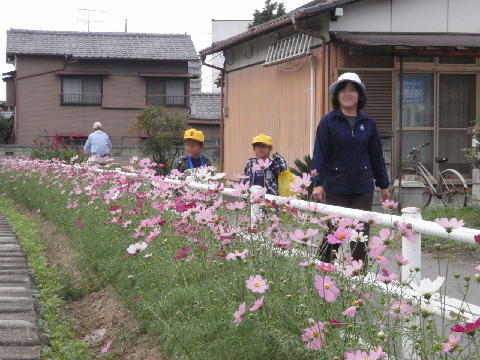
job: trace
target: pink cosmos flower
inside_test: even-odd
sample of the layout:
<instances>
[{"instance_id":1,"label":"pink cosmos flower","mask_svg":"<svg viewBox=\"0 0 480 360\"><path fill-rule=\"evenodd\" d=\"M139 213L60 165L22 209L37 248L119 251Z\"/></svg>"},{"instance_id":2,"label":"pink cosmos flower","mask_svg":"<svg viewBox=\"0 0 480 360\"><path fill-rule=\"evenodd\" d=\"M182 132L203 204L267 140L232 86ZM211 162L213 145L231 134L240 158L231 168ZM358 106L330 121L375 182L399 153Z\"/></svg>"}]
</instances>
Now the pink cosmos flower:
<instances>
[{"instance_id":1,"label":"pink cosmos flower","mask_svg":"<svg viewBox=\"0 0 480 360\"><path fill-rule=\"evenodd\" d=\"M179 250L176 256L177 261L178 260L181 260L186 257L186 255L190 252L191 248L187 246L186 246Z\"/></svg>"},{"instance_id":2,"label":"pink cosmos flower","mask_svg":"<svg viewBox=\"0 0 480 360\"><path fill-rule=\"evenodd\" d=\"M160 233L160 229L156 228L149 234L145 240L145 242L149 243L150 242L154 240Z\"/></svg>"},{"instance_id":3,"label":"pink cosmos flower","mask_svg":"<svg viewBox=\"0 0 480 360\"><path fill-rule=\"evenodd\" d=\"M144 258L148 258L152 256L153 254L154 253L150 253L143 255Z\"/></svg>"},{"instance_id":4,"label":"pink cosmos flower","mask_svg":"<svg viewBox=\"0 0 480 360\"><path fill-rule=\"evenodd\" d=\"M234 312L233 316L234 318L233 322L238 328L238 326L241 322L244 319L242 318L246 311L246 302L242 302L244 303L241 303L238 310Z\"/></svg>"},{"instance_id":5,"label":"pink cosmos flower","mask_svg":"<svg viewBox=\"0 0 480 360\"><path fill-rule=\"evenodd\" d=\"M464 222L462 220L458 220L455 218L448 219L446 218L438 218L434 220L437 224L441 226L449 233L458 228L464 226Z\"/></svg>"},{"instance_id":6,"label":"pink cosmos flower","mask_svg":"<svg viewBox=\"0 0 480 360\"><path fill-rule=\"evenodd\" d=\"M475 270L480 271L480 265L476 267L475 266Z\"/></svg>"},{"instance_id":7,"label":"pink cosmos flower","mask_svg":"<svg viewBox=\"0 0 480 360\"><path fill-rule=\"evenodd\" d=\"M399 231L402 237L404 237L408 240L412 242L415 242L416 240L416 236L415 236L410 224L408 224L401 222L397 222L395 225Z\"/></svg>"},{"instance_id":8,"label":"pink cosmos flower","mask_svg":"<svg viewBox=\"0 0 480 360\"><path fill-rule=\"evenodd\" d=\"M395 258L398 265L401 266L409 264L409 260L406 259L401 255L397 256Z\"/></svg>"},{"instance_id":9,"label":"pink cosmos flower","mask_svg":"<svg viewBox=\"0 0 480 360\"><path fill-rule=\"evenodd\" d=\"M345 269L343 272L344 275L352 277L355 276L359 275L360 272L363 266L363 261L361 260L354 260L347 264L346 263Z\"/></svg>"},{"instance_id":10,"label":"pink cosmos flower","mask_svg":"<svg viewBox=\"0 0 480 360\"><path fill-rule=\"evenodd\" d=\"M397 208L399 203L392 200L386 199L388 200L384 200L381 204L383 209L388 210L392 210Z\"/></svg>"},{"instance_id":11,"label":"pink cosmos flower","mask_svg":"<svg viewBox=\"0 0 480 360\"><path fill-rule=\"evenodd\" d=\"M412 312L413 308L403 299L398 300L394 298L392 298L390 304L389 310L389 314L393 317L402 319L406 317L408 314Z\"/></svg>"},{"instance_id":12,"label":"pink cosmos flower","mask_svg":"<svg viewBox=\"0 0 480 360\"><path fill-rule=\"evenodd\" d=\"M246 281L246 287L250 290L255 293L264 293L268 288L267 282L263 279L261 275L256 275L254 276L250 276Z\"/></svg>"},{"instance_id":13,"label":"pink cosmos flower","mask_svg":"<svg viewBox=\"0 0 480 360\"><path fill-rule=\"evenodd\" d=\"M304 267L308 267L315 264L315 262L311 261L307 261L309 260L305 261L304 261L297 264L299 266Z\"/></svg>"},{"instance_id":14,"label":"pink cosmos flower","mask_svg":"<svg viewBox=\"0 0 480 360\"><path fill-rule=\"evenodd\" d=\"M460 335L454 334L449 334L448 337L448 341L442 344L442 348L441 353L445 353L450 351L456 347L457 347L458 343L460 339Z\"/></svg>"},{"instance_id":15,"label":"pink cosmos flower","mask_svg":"<svg viewBox=\"0 0 480 360\"><path fill-rule=\"evenodd\" d=\"M311 178L310 174L304 173L303 172L302 177L295 176L295 178L294 182L290 184L290 189L292 192L299 193L306 195L308 194L308 188L311 184Z\"/></svg>"},{"instance_id":16,"label":"pink cosmos flower","mask_svg":"<svg viewBox=\"0 0 480 360\"><path fill-rule=\"evenodd\" d=\"M290 233L290 238L294 241L303 245L308 246L313 246L315 245L310 239L318 234L318 229L309 229L305 232L301 231L303 230L296 229L293 233Z\"/></svg>"},{"instance_id":17,"label":"pink cosmos flower","mask_svg":"<svg viewBox=\"0 0 480 360\"><path fill-rule=\"evenodd\" d=\"M374 213L365 213L363 216L365 222L368 222L369 224L373 224L379 221L380 219L380 217Z\"/></svg>"},{"instance_id":18,"label":"pink cosmos flower","mask_svg":"<svg viewBox=\"0 0 480 360\"><path fill-rule=\"evenodd\" d=\"M228 260L234 260L245 259L247 256L249 251L247 250L249 249L245 249L242 251L236 250L235 252L226 254L226 259Z\"/></svg>"},{"instance_id":19,"label":"pink cosmos flower","mask_svg":"<svg viewBox=\"0 0 480 360\"><path fill-rule=\"evenodd\" d=\"M101 349L100 353L103 354L108 353L110 350L112 345L112 341L110 341Z\"/></svg>"},{"instance_id":20,"label":"pink cosmos flower","mask_svg":"<svg viewBox=\"0 0 480 360\"><path fill-rule=\"evenodd\" d=\"M308 328L303 329L302 340L306 342L306 348L314 350L321 350L325 339L324 330L324 324L321 322L319 322Z\"/></svg>"},{"instance_id":21,"label":"pink cosmos flower","mask_svg":"<svg viewBox=\"0 0 480 360\"><path fill-rule=\"evenodd\" d=\"M127 252L132 255L137 255L142 251L148 247L148 246L146 242L137 242L139 243L132 244L127 248Z\"/></svg>"},{"instance_id":22,"label":"pink cosmos flower","mask_svg":"<svg viewBox=\"0 0 480 360\"><path fill-rule=\"evenodd\" d=\"M244 183L242 182L238 182L233 184L233 187L236 191L232 194L236 196L243 195L247 195L249 190L250 186L249 182Z\"/></svg>"},{"instance_id":23,"label":"pink cosmos flower","mask_svg":"<svg viewBox=\"0 0 480 360\"><path fill-rule=\"evenodd\" d=\"M338 227L333 234L328 234L327 239L327 241L331 244L340 244L344 242L345 240L349 239L351 235L351 231L343 227Z\"/></svg>"},{"instance_id":24,"label":"pink cosmos flower","mask_svg":"<svg viewBox=\"0 0 480 360\"><path fill-rule=\"evenodd\" d=\"M349 317L355 317L357 308L356 306L351 306L343 312L342 311L342 315Z\"/></svg>"},{"instance_id":25,"label":"pink cosmos flower","mask_svg":"<svg viewBox=\"0 0 480 360\"><path fill-rule=\"evenodd\" d=\"M381 347L378 347L378 348L374 350L370 350L368 353L363 351L358 350L354 351L355 350L350 350L349 352L345 352L344 355L345 360L374 360L383 359L387 358L387 354L383 352Z\"/></svg>"},{"instance_id":26,"label":"pink cosmos flower","mask_svg":"<svg viewBox=\"0 0 480 360\"><path fill-rule=\"evenodd\" d=\"M268 159L257 159L257 161L253 164L252 169L254 171L259 171L264 170L269 168L272 163L272 161L271 160L267 158Z\"/></svg>"},{"instance_id":27,"label":"pink cosmos flower","mask_svg":"<svg viewBox=\"0 0 480 360\"><path fill-rule=\"evenodd\" d=\"M330 263L321 262L320 264L316 266L317 270L319 270L323 272L332 272L336 270L337 268L338 267Z\"/></svg>"},{"instance_id":28,"label":"pink cosmos flower","mask_svg":"<svg viewBox=\"0 0 480 360\"><path fill-rule=\"evenodd\" d=\"M398 278L398 275L393 273L389 273L389 272L386 268L382 268L381 270L382 274L377 276L376 279L378 281L384 282L385 283L389 283L394 280Z\"/></svg>"},{"instance_id":29,"label":"pink cosmos flower","mask_svg":"<svg viewBox=\"0 0 480 360\"><path fill-rule=\"evenodd\" d=\"M240 210L245 208L246 207L246 203L241 201L238 201L234 202L229 202L226 204L226 208L231 211Z\"/></svg>"},{"instance_id":30,"label":"pink cosmos flower","mask_svg":"<svg viewBox=\"0 0 480 360\"><path fill-rule=\"evenodd\" d=\"M335 302L338 295L339 295L340 291L335 285L332 280L331 276L325 276L315 275L315 287L317 290L320 297L324 298L328 302Z\"/></svg>"},{"instance_id":31,"label":"pink cosmos flower","mask_svg":"<svg viewBox=\"0 0 480 360\"><path fill-rule=\"evenodd\" d=\"M377 247L372 246L370 247L369 256L378 263L384 265L388 264L388 260L383 256L384 249L385 251L385 246L375 246Z\"/></svg>"},{"instance_id":32,"label":"pink cosmos flower","mask_svg":"<svg viewBox=\"0 0 480 360\"><path fill-rule=\"evenodd\" d=\"M250 310L248 311L253 312L261 308L263 304L264 298L264 296L263 296L259 298L254 302L253 306L248 309Z\"/></svg>"}]
</instances>

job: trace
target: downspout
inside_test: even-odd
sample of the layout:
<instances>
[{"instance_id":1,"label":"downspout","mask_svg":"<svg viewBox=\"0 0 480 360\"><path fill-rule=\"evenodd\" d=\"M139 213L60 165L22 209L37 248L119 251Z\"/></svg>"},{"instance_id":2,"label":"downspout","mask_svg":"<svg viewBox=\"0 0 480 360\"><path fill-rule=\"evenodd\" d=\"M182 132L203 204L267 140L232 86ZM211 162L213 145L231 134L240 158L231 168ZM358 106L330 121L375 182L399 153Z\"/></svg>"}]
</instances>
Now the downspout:
<instances>
[{"instance_id":1,"label":"downspout","mask_svg":"<svg viewBox=\"0 0 480 360\"><path fill-rule=\"evenodd\" d=\"M221 107L220 130L220 167L223 172L224 170L224 91L225 73L225 69L214 65L206 63L206 55L201 55L201 63L206 66L220 71L221 79Z\"/></svg>"},{"instance_id":2,"label":"downspout","mask_svg":"<svg viewBox=\"0 0 480 360\"><path fill-rule=\"evenodd\" d=\"M400 127L399 136L399 158L398 156L399 161L397 165L398 189L398 201L400 202L401 198L402 186L402 171L403 149L403 97L404 73L404 69L403 58L401 55L399 58L400 67L399 76L399 129Z\"/></svg>"},{"instance_id":3,"label":"downspout","mask_svg":"<svg viewBox=\"0 0 480 360\"><path fill-rule=\"evenodd\" d=\"M315 135L316 109L316 59L314 55L310 53L310 79L311 83L310 90L311 88L310 101L310 119L309 126L310 130L309 143L310 155L314 156L313 154ZM291 19L294 30L301 33L317 38L321 39L321 45L322 49L321 54L321 58L322 64L325 64L326 56L326 40L325 36L321 33L316 31L308 30L300 27L297 22L295 15L292 15ZM324 78L326 75L324 73Z\"/></svg>"}]
</instances>

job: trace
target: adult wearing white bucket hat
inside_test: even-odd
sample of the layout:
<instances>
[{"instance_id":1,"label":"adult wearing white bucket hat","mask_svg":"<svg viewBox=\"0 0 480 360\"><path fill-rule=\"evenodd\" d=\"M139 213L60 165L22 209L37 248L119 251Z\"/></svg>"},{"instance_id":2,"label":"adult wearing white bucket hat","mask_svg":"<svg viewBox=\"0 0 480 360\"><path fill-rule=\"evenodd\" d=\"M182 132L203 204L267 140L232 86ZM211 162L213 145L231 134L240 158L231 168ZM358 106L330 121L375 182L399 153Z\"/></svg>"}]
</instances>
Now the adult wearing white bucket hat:
<instances>
[{"instance_id":1,"label":"adult wearing white bucket hat","mask_svg":"<svg viewBox=\"0 0 480 360\"><path fill-rule=\"evenodd\" d=\"M334 110L323 117L317 129L312 164L312 170L316 170L315 183L313 194L314 199L328 204L368 211L373 207L374 184L381 189L381 193L384 200L390 197L388 189L389 181L383 156L381 140L374 120L369 116L361 111L366 103L366 88L357 73L343 73L329 88ZM367 242L351 242L353 259L366 261ZM323 261L332 261L332 250L337 250L340 244L331 245L325 239L320 249ZM368 234L368 225L364 223L364 234Z\"/></svg>"}]
</instances>

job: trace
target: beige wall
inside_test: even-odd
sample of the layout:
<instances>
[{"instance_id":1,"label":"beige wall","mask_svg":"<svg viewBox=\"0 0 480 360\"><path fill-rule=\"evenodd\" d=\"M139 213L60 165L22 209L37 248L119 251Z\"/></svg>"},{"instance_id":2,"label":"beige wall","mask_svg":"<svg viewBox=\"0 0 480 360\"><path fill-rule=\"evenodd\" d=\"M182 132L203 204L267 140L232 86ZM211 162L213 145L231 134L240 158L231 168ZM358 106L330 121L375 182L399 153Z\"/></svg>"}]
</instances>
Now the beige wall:
<instances>
[{"instance_id":1,"label":"beige wall","mask_svg":"<svg viewBox=\"0 0 480 360\"><path fill-rule=\"evenodd\" d=\"M137 138L128 133L134 123L140 109L146 106L146 88L145 79L137 74L144 72L186 73L187 69L187 63L160 63L128 61L124 62L118 61L85 61L67 65L64 70L71 71L108 71L110 75L104 77L103 84L104 97L102 106L60 106L61 77L53 71L64 69L64 62L62 57L45 57L19 56L16 61L17 77L16 144L29 145L39 136L70 135L89 135L93 122L100 121L111 137L114 145L129 145L138 143ZM187 108L172 108L173 112L186 112Z\"/></svg>"},{"instance_id":2,"label":"beige wall","mask_svg":"<svg viewBox=\"0 0 480 360\"><path fill-rule=\"evenodd\" d=\"M258 65L231 72L226 75L226 111L228 115L224 119L225 131L225 140L224 169L230 178L239 173L243 172L246 160L254 155L251 146L251 139L260 132L273 136L274 150L280 152L287 160L290 165L297 159L309 153L310 121L310 74L309 57L297 60L269 67ZM321 50L317 49L313 51L316 57L317 69L317 110L316 121L322 116L324 95L323 76L324 72L321 60Z\"/></svg>"}]
</instances>

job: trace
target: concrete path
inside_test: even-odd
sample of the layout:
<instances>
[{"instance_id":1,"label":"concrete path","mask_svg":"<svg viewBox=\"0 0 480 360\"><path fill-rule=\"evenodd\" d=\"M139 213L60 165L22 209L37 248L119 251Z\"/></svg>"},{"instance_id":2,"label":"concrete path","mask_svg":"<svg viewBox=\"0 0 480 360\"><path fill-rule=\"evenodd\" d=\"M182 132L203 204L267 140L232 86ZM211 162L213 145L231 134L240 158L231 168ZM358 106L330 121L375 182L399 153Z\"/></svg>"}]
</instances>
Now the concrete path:
<instances>
[{"instance_id":1,"label":"concrete path","mask_svg":"<svg viewBox=\"0 0 480 360\"><path fill-rule=\"evenodd\" d=\"M36 324L37 315L34 309L34 302L31 289L32 283L28 273L26 259L8 222L5 216L0 215L0 360L29 360L40 359L40 339Z\"/></svg>"}]
</instances>

